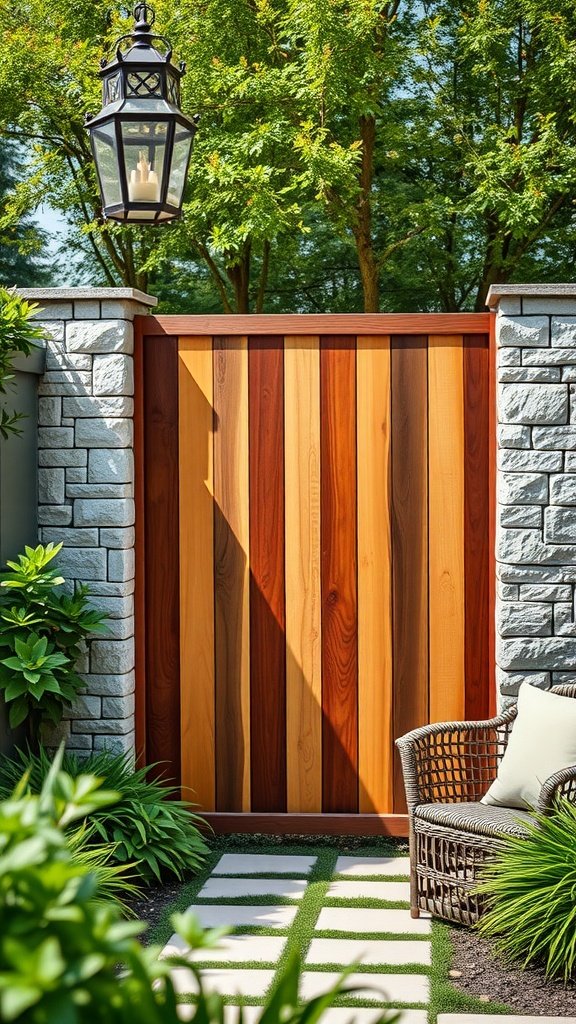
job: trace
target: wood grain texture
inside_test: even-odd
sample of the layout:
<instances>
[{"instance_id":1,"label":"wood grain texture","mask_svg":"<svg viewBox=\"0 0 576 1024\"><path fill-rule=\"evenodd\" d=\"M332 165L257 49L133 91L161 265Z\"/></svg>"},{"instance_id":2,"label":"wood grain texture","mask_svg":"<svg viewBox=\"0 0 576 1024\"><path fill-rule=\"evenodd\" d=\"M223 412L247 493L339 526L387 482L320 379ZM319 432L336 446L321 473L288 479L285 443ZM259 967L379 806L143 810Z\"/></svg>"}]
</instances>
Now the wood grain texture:
<instances>
[{"instance_id":1,"label":"wood grain texture","mask_svg":"<svg viewBox=\"0 0 576 1024\"><path fill-rule=\"evenodd\" d=\"M488 712L493 717L497 712L496 647L496 513L497 471L497 410L496 406L497 386L497 354L496 331L496 313L492 312L490 318L488 337L489 352L488 361L488 484L488 565L489 576L488 589Z\"/></svg>"},{"instance_id":2,"label":"wood grain texture","mask_svg":"<svg viewBox=\"0 0 576 1024\"><path fill-rule=\"evenodd\" d=\"M427 337L415 336L409 339L391 338L392 445L392 550L393 572L393 644L394 678L393 713L395 738L428 721L428 575L427 372ZM395 751L394 790L394 811L404 813L406 805L399 757Z\"/></svg>"},{"instance_id":3,"label":"wood grain texture","mask_svg":"<svg viewBox=\"0 0 576 1024\"><path fill-rule=\"evenodd\" d=\"M323 723L322 755L323 765L323 810L329 812L355 812L358 808L358 716L357 591L356 486L356 414L355 339L327 336L321 338L320 368L321 390L321 463L322 485L321 510L322 577L322 658L323 672L322 695Z\"/></svg>"},{"instance_id":4,"label":"wood grain texture","mask_svg":"<svg viewBox=\"0 0 576 1024\"><path fill-rule=\"evenodd\" d=\"M134 323L134 451L135 473L135 734L136 761L139 766L146 765L146 637L145 628L146 606L145 581L145 489L144 485L145 465L144 363L143 344L143 332L146 318L137 316Z\"/></svg>"},{"instance_id":5,"label":"wood grain texture","mask_svg":"<svg viewBox=\"0 0 576 1024\"><path fill-rule=\"evenodd\" d=\"M465 435L464 467L465 609L465 714L467 719L485 718L489 712L489 694L493 673L493 655L490 648L490 623L493 612L490 599L490 580L495 571L492 562L495 554L490 549L490 509L489 467L491 459L489 429L489 352L487 335L464 337L464 413Z\"/></svg>"},{"instance_id":6,"label":"wood grain texture","mask_svg":"<svg viewBox=\"0 0 576 1024\"><path fill-rule=\"evenodd\" d=\"M146 623L146 666L147 762L162 762L161 773L180 784L181 749L179 724L180 716L180 618L179 551L178 362L178 339L174 337L159 339L146 336L144 340L145 450L145 479Z\"/></svg>"},{"instance_id":7,"label":"wood grain texture","mask_svg":"<svg viewBox=\"0 0 576 1024\"><path fill-rule=\"evenodd\" d=\"M392 687L392 585L390 503L390 337L359 336L357 340L357 471L358 577L358 621L359 811L367 813L392 811L393 796Z\"/></svg>"},{"instance_id":8,"label":"wood grain texture","mask_svg":"<svg viewBox=\"0 0 576 1024\"><path fill-rule=\"evenodd\" d=\"M489 331L490 313L414 314L275 314L178 316L180 315L152 316L147 317L147 334L242 335L250 334L277 335L386 335L394 333L395 335L477 333Z\"/></svg>"},{"instance_id":9,"label":"wood grain texture","mask_svg":"<svg viewBox=\"0 0 576 1024\"><path fill-rule=\"evenodd\" d=\"M271 336L249 336L249 347L250 569L251 789L251 806L253 811L286 811L286 679L284 555L284 424L283 339Z\"/></svg>"},{"instance_id":10,"label":"wood grain texture","mask_svg":"<svg viewBox=\"0 0 576 1024\"><path fill-rule=\"evenodd\" d=\"M285 340L284 358L286 535L285 540L286 592L286 707L287 811L314 812L322 809L322 730L320 532L320 364L318 337L288 336Z\"/></svg>"},{"instance_id":11,"label":"wood grain texture","mask_svg":"<svg viewBox=\"0 0 576 1024\"><path fill-rule=\"evenodd\" d=\"M212 339L200 336L179 338L179 430L180 614L180 715L182 786L188 789L188 798L199 805L199 811L215 810L215 680L214 657L214 610L213 407L213 370Z\"/></svg>"},{"instance_id":12,"label":"wood grain texture","mask_svg":"<svg viewBox=\"0 0 576 1024\"><path fill-rule=\"evenodd\" d=\"M465 643L464 580L464 405L463 336L431 336L428 341L429 493L429 721L460 720L464 717Z\"/></svg>"},{"instance_id":13,"label":"wood grain texture","mask_svg":"<svg viewBox=\"0 0 576 1024\"><path fill-rule=\"evenodd\" d=\"M407 815L375 814L281 813L249 813L243 814L209 813L202 816L206 823L216 834L228 834L232 833L278 835L323 835L346 836L352 835L363 836L390 836L407 838L409 834L409 824Z\"/></svg>"},{"instance_id":14,"label":"wood grain texture","mask_svg":"<svg viewBox=\"0 0 576 1024\"><path fill-rule=\"evenodd\" d=\"M250 807L250 657L249 600L249 469L248 442L248 358L246 338L214 337L214 534L215 630L216 744L216 806L219 811L248 811Z\"/></svg>"}]
</instances>

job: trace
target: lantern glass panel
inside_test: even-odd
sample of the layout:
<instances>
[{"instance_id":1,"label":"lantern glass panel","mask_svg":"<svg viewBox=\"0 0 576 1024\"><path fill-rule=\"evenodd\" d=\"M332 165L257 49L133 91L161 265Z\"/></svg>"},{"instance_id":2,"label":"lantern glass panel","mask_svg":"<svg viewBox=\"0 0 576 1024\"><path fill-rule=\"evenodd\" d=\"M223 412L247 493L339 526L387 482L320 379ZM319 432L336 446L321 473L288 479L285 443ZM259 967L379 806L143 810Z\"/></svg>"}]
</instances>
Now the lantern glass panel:
<instances>
[{"instance_id":1,"label":"lantern glass panel","mask_svg":"<svg viewBox=\"0 0 576 1024\"><path fill-rule=\"evenodd\" d=\"M192 140L192 133L178 125L174 143L168 190L167 202L171 205L180 207L182 200Z\"/></svg>"},{"instance_id":2,"label":"lantern glass panel","mask_svg":"<svg viewBox=\"0 0 576 1024\"><path fill-rule=\"evenodd\" d=\"M125 169L129 202L156 204L162 202L165 155L168 121L128 121L122 123L122 137ZM133 211L132 218L129 212L126 219L155 219L156 210L146 211Z\"/></svg>"},{"instance_id":3,"label":"lantern glass panel","mask_svg":"<svg viewBox=\"0 0 576 1024\"><path fill-rule=\"evenodd\" d=\"M104 207L113 206L122 203L118 155L116 146L115 125L109 121L92 130L92 141L94 157L101 185Z\"/></svg>"}]
</instances>

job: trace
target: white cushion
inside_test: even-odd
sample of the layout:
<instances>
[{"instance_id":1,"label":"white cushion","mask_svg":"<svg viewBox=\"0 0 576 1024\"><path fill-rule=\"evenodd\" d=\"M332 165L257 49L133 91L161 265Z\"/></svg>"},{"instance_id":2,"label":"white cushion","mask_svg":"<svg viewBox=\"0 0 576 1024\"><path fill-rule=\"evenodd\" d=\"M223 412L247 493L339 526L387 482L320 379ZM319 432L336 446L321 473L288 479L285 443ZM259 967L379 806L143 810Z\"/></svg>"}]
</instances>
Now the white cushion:
<instances>
[{"instance_id":1,"label":"white cushion","mask_svg":"<svg viewBox=\"0 0 576 1024\"><path fill-rule=\"evenodd\" d=\"M518 700L518 714L495 780L481 801L486 804L527 809L536 806L542 783L557 771L576 764L576 698L567 697L541 690L524 682L520 688Z\"/></svg>"}]
</instances>

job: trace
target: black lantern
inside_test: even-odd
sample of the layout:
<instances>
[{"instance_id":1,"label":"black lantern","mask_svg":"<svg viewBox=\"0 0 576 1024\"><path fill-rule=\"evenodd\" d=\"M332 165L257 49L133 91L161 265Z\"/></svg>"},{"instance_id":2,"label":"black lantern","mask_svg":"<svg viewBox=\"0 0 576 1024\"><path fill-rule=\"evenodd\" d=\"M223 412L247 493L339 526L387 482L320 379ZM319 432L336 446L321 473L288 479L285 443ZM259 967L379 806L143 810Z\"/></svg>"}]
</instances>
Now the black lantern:
<instances>
[{"instance_id":1,"label":"black lantern","mask_svg":"<svg viewBox=\"0 0 576 1024\"><path fill-rule=\"evenodd\" d=\"M100 74L103 80L103 109L95 116L87 116L87 124L101 192L104 217L119 221L146 224L170 221L180 216L191 149L198 118L190 119L180 111L180 81L186 70L183 62L177 67L171 63L172 49L164 37L153 34L154 12L148 4L140 3L134 7L134 32L117 40L115 56L109 63L103 58Z\"/></svg>"}]
</instances>

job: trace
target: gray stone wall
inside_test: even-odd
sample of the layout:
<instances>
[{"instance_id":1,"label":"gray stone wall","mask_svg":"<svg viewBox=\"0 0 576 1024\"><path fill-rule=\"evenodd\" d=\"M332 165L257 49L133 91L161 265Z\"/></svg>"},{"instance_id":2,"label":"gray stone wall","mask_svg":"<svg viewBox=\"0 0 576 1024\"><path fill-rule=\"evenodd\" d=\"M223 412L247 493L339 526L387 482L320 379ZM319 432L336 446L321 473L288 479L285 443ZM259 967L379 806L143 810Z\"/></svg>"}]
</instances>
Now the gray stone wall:
<instances>
[{"instance_id":1,"label":"gray stone wall","mask_svg":"<svg viewBox=\"0 0 576 1024\"><path fill-rule=\"evenodd\" d=\"M502 703L515 696L523 679L543 688L565 681L576 681L576 628L575 605L576 567L576 285L493 286L488 300L496 311L497 375L497 522L496 550L497 568L496 633L497 676Z\"/></svg>"},{"instance_id":2,"label":"gray stone wall","mask_svg":"<svg viewBox=\"0 0 576 1024\"><path fill-rule=\"evenodd\" d=\"M80 751L107 748L126 751L134 750L134 579L135 575L133 415L134 411L133 320L136 314L147 313L157 300L133 289L35 289L21 292L44 307L39 319L48 331L46 371L39 384L39 525L41 542L63 542L58 561L67 579L89 584L92 604L105 611L109 617L107 636L91 641L81 668L86 684L85 691L51 740L66 738L68 748Z\"/></svg>"}]
</instances>

